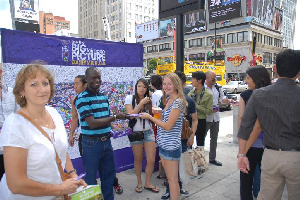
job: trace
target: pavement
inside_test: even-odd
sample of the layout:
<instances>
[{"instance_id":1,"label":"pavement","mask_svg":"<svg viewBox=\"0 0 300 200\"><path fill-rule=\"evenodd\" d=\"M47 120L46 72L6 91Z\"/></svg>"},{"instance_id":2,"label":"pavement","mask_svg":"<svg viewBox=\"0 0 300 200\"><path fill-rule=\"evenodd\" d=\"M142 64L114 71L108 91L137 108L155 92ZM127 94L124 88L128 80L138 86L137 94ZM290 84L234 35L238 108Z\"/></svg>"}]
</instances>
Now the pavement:
<instances>
[{"instance_id":1,"label":"pavement","mask_svg":"<svg viewBox=\"0 0 300 200\"><path fill-rule=\"evenodd\" d=\"M216 166L208 163L209 170L202 174L201 178L195 178L188 184L183 186L184 190L189 192L189 196L180 196L180 199L193 200L236 200L240 199L239 192L239 176L240 172L237 168L237 160L236 156L238 152L238 144L233 142L233 110L229 111L221 112L220 128L218 140L217 155L217 160L222 162L223 166ZM165 186L161 185L163 180L155 178L159 172L153 172L151 183L160 189L160 193L154 193L144 189L142 193L136 193L135 188L137 184L136 177L133 169L116 174L124 191L122 195L115 194L115 200L156 200L161 199L161 197L165 192ZM209 146L209 132L205 142L206 159L208 162ZM283 195L283 200L288 199L286 189ZM145 174L142 172L142 180L145 181Z\"/></svg>"}]
</instances>

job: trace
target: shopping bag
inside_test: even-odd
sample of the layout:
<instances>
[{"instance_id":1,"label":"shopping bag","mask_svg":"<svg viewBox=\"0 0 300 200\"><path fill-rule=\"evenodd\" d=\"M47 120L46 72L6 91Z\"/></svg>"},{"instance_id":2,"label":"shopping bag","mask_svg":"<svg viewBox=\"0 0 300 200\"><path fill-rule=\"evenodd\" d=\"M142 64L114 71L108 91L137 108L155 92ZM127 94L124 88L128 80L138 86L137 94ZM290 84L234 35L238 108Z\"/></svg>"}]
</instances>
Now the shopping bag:
<instances>
[{"instance_id":1,"label":"shopping bag","mask_svg":"<svg viewBox=\"0 0 300 200\"><path fill-rule=\"evenodd\" d=\"M189 150L185 152L184 153L184 157L185 161L186 169L187 174L191 176L198 176L198 164L194 157L194 152L193 150Z\"/></svg>"},{"instance_id":2,"label":"shopping bag","mask_svg":"<svg viewBox=\"0 0 300 200\"><path fill-rule=\"evenodd\" d=\"M184 153L182 153L180 158L179 165L179 173L181 181L185 184L188 184L191 180L192 176L191 176L187 173L185 161Z\"/></svg>"}]
</instances>

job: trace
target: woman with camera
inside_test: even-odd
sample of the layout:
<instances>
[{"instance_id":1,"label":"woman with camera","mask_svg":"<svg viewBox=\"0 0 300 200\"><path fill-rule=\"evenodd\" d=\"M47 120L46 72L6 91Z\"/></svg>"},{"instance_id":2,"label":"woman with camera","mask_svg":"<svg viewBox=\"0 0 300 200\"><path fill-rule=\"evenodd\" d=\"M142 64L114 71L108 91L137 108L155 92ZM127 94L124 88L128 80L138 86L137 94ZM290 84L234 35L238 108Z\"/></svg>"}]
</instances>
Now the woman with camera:
<instances>
[{"instance_id":1,"label":"woman with camera","mask_svg":"<svg viewBox=\"0 0 300 200\"><path fill-rule=\"evenodd\" d=\"M156 147L154 133L152 129L152 125L149 119L133 118L135 119L130 120L129 126L132 128L133 132L129 137L130 142L134 156L134 167L138 182L135 191L140 194L143 190L142 185L141 175L142 169L143 149L145 149L147 164L145 169L146 177L146 182L144 188L158 194L159 189L154 186L150 182L154 167L156 151ZM147 80L142 78L137 81L135 88L135 95L128 95L125 100L125 108L128 114L138 114L142 112L146 112L152 115L152 105L151 100L149 97L149 86Z\"/></svg>"}]
</instances>

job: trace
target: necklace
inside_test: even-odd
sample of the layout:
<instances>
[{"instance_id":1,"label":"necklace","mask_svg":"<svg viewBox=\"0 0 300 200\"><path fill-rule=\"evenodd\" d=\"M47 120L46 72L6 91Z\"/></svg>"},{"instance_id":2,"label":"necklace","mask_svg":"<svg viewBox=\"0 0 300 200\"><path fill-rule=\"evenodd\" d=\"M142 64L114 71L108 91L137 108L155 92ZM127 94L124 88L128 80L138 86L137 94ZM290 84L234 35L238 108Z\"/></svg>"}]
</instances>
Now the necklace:
<instances>
[{"instance_id":1,"label":"necklace","mask_svg":"<svg viewBox=\"0 0 300 200\"><path fill-rule=\"evenodd\" d=\"M48 128L49 126L49 122L48 124L49 120L50 119L46 119L46 122L48 123L42 123L38 122L38 120L37 118L32 118L30 113L26 107L25 108L26 112L28 113L30 118L34 119L36 122L42 126L44 126ZM43 121L41 120L39 120L39 121Z\"/></svg>"}]
</instances>

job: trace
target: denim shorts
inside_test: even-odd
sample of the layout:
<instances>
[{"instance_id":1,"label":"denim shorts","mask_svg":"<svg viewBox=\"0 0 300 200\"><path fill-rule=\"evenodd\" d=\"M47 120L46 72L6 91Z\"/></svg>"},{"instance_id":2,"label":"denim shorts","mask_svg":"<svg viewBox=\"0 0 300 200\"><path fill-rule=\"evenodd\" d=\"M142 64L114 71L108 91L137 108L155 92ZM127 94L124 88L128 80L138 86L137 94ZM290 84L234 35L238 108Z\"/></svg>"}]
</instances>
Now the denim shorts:
<instances>
[{"instance_id":1,"label":"denim shorts","mask_svg":"<svg viewBox=\"0 0 300 200\"><path fill-rule=\"evenodd\" d=\"M144 133L144 139L140 141L138 141L130 142L131 145L136 145L143 144L145 142L155 142L155 138L154 133L152 129L148 129L150 130L146 130Z\"/></svg>"},{"instance_id":2,"label":"denim shorts","mask_svg":"<svg viewBox=\"0 0 300 200\"><path fill-rule=\"evenodd\" d=\"M159 156L163 157L165 160L178 161L180 160L181 155L182 151L182 147L179 148L175 150L168 150L162 149L160 146L159 148Z\"/></svg>"}]
</instances>

